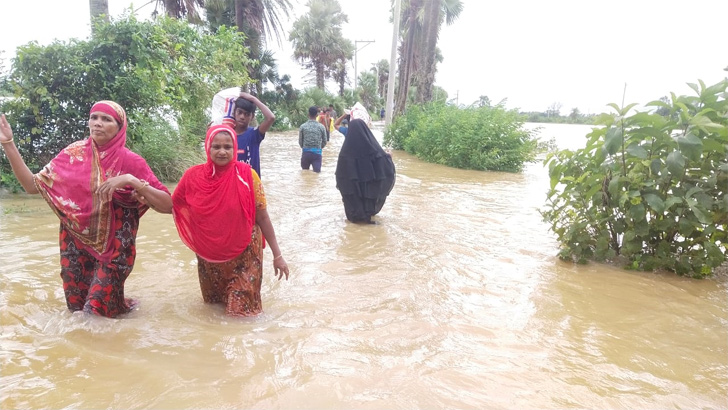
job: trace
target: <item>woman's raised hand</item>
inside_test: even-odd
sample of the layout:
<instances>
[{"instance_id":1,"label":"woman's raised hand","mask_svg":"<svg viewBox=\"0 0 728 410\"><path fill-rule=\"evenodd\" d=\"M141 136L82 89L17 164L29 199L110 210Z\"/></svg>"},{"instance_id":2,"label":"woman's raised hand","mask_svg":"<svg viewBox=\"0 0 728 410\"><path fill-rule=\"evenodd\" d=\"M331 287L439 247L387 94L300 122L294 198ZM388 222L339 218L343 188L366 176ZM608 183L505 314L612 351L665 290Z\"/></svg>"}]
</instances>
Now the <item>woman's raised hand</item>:
<instances>
[{"instance_id":1,"label":"woman's raised hand","mask_svg":"<svg viewBox=\"0 0 728 410\"><path fill-rule=\"evenodd\" d=\"M8 143L13 141L13 134L12 129L6 118L3 113L0 117L0 143Z\"/></svg>"}]
</instances>

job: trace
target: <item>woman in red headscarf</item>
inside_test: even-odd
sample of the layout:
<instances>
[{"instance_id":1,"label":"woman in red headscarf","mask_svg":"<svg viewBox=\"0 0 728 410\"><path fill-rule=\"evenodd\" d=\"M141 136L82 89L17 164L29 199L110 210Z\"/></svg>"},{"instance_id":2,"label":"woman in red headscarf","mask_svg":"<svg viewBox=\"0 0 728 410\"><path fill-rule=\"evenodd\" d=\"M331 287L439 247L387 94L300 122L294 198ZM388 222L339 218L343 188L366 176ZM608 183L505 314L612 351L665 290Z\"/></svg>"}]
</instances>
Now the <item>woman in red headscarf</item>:
<instances>
[{"instance_id":1,"label":"woman in red headscarf","mask_svg":"<svg viewBox=\"0 0 728 410\"><path fill-rule=\"evenodd\" d=\"M61 273L67 306L72 311L83 310L100 316L113 317L128 312L133 306L133 301L124 297L124 284L133 267L136 253L135 241L140 218L151 207L159 212L170 213L173 204L168 190L155 176L143 158L126 148L126 115L122 107L111 101L99 101L91 107L89 121L90 137L67 146L36 175L30 171L13 142L12 130L4 115L0 116L0 142L9 160L16 177L27 193L33 194L40 193L60 220Z\"/></svg>"},{"instance_id":2,"label":"woman in red headscarf","mask_svg":"<svg viewBox=\"0 0 728 410\"><path fill-rule=\"evenodd\" d=\"M277 243L275 232L267 211L264 190L257 174L247 163L235 161L235 132L229 125L216 125L209 128L205 139L206 163L194 166L187 170L173 192L173 215L180 238L198 257L198 273L203 299L207 303L221 303L226 305L226 313L235 316L252 316L263 311L260 294L262 277L263 236L272 249L274 271L279 280L289 276L289 270Z\"/></svg>"}]
</instances>

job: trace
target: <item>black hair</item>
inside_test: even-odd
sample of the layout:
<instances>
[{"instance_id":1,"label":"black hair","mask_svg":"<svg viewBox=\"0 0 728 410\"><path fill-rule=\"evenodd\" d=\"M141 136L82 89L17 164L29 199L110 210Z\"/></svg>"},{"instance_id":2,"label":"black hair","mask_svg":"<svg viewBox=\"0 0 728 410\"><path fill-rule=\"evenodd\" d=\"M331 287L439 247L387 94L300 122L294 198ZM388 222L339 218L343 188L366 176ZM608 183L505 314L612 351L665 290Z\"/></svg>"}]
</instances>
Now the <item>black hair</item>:
<instances>
[{"instance_id":1,"label":"black hair","mask_svg":"<svg viewBox=\"0 0 728 410\"><path fill-rule=\"evenodd\" d=\"M240 97L235 100L235 105L236 109L241 109L249 113L255 113L256 107L254 103L249 100L248 100L244 98Z\"/></svg>"},{"instance_id":2,"label":"black hair","mask_svg":"<svg viewBox=\"0 0 728 410\"><path fill-rule=\"evenodd\" d=\"M313 117L317 116L317 115L319 111L318 107L314 106L311 106L308 111L309 113L309 117Z\"/></svg>"}]
</instances>

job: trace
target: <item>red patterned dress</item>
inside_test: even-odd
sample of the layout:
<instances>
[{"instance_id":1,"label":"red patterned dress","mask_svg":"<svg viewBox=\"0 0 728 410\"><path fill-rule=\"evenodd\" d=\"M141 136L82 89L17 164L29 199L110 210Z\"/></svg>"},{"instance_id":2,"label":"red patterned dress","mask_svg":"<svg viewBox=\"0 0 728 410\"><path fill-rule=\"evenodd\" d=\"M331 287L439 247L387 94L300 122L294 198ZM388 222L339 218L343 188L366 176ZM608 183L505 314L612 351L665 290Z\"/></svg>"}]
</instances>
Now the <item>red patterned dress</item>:
<instances>
[{"instance_id":1,"label":"red patterned dress","mask_svg":"<svg viewBox=\"0 0 728 410\"><path fill-rule=\"evenodd\" d=\"M61 224L60 233L61 275L67 306L72 312L81 310L101 316L114 317L129 311L135 304L132 300L124 298L124 284L133 267L136 254L135 241L140 219L138 209L114 205L115 221L112 259L108 262L101 262L83 247L81 242L70 233L65 226Z\"/></svg>"},{"instance_id":2,"label":"red patterned dress","mask_svg":"<svg viewBox=\"0 0 728 410\"><path fill-rule=\"evenodd\" d=\"M203 300L207 303L221 303L226 305L226 314L234 316L254 316L262 312L261 291L263 256L263 237L259 226L255 225L253 229L252 239L249 245L240 255L229 261L220 263L209 262L198 256L198 273ZM266 209L266 200L262 184L257 174L253 170L253 176L256 210Z\"/></svg>"}]
</instances>

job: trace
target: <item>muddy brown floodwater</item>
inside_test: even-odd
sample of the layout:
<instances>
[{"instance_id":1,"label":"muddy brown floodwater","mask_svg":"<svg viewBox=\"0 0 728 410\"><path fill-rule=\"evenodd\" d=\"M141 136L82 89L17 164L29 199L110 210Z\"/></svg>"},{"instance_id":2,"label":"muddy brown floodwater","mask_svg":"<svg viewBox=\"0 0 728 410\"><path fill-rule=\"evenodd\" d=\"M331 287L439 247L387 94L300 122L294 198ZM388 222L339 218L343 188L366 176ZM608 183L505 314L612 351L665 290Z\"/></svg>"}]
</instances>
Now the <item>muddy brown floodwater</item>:
<instances>
[{"instance_id":1,"label":"muddy brown floodwater","mask_svg":"<svg viewBox=\"0 0 728 410\"><path fill-rule=\"evenodd\" d=\"M548 172L537 162L518 174L461 170L429 164L398 150L393 153L398 173L396 185L374 226L348 224L334 180L336 157L343 138L335 133L325 152L321 175L300 170L297 132L269 133L262 145L262 176L276 233L292 272L289 282L273 280L270 251L266 250L262 316L250 319L226 318L221 307L202 303L193 254L179 241L171 216L149 212L140 222L137 263L127 283L126 294L139 300L139 308L118 321L68 312L63 297L58 265L58 221L39 196L3 195L0 199L0 356L0 409L52 409L236 409L240 408L459 409L602 409L728 408L728 303L726 279L693 280L669 274L631 272L600 264L575 265L557 260L557 243L538 213L548 188ZM548 125L541 130L542 139L553 135L561 147L575 148L582 142L588 126ZM381 125L374 130L381 139Z\"/></svg>"}]
</instances>

